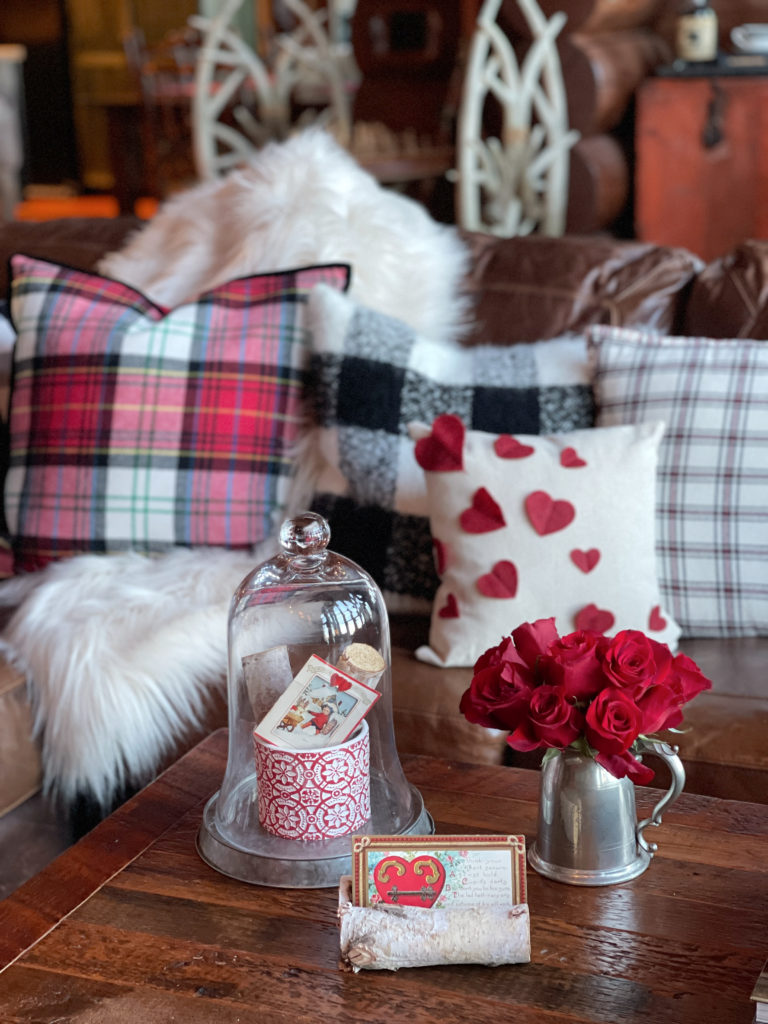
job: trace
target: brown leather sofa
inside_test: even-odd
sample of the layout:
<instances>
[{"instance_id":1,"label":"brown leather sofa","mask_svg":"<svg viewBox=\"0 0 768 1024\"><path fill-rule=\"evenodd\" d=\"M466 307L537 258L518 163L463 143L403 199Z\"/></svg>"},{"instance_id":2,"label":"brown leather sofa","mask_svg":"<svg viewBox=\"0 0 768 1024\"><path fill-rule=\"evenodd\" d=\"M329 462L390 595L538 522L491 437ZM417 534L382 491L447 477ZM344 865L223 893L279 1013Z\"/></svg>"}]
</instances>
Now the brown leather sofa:
<instances>
[{"instance_id":1,"label":"brown leather sofa","mask_svg":"<svg viewBox=\"0 0 768 1024\"><path fill-rule=\"evenodd\" d=\"M546 338L599 323L629 326L650 325L671 333L768 339L768 243L747 242L728 256L706 266L688 252L602 237L492 239L488 236L467 236L475 258L467 284L475 299L476 324L467 344L486 342L502 344ZM701 695L685 709L688 732L675 738L686 766L688 791L768 803L768 637L721 639L682 639L680 649L691 656L713 681L712 691ZM411 652L428 638L427 618L392 615L394 712L398 746L402 752L436 754L471 762L538 764L538 755L515 755L506 745L504 736L465 722L457 708L472 671L466 668L437 668L417 660ZM137 221L130 217L113 220L70 220L0 225L0 297L6 293L8 256L17 251L90 270L104 253L118 248ZM23 680L6 666L0 666L0 814L24 799L40 785L39 752L30 739L30 717ZM225 724L224 700L218 700L206 728ZM173 757L200 738L200 733L187 736Z\"/></svg>"}]
</instances>

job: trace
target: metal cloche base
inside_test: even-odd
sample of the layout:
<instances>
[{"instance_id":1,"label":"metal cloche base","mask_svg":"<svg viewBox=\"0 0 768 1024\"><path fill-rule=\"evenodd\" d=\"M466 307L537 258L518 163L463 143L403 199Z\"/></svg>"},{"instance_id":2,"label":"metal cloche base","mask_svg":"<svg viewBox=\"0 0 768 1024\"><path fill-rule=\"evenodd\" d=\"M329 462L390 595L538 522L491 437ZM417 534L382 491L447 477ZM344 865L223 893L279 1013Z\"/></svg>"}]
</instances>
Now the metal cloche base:
<instances>
[{"instance_id":1,"label":"metal cloche base","mask_svg":"<svg viewBox=\"0 0 768 1024\"><path fill-rule=\"evenodd\" d=\"M650 854L640 849L636 858L625 865L610 869L595 869L591 870L570 868L550 863L541 858L534 843L528 848L528 863L541 875L563 883L587 886L602 886L629 881L644 872L651 862Z\"/></svg>"},{"instance_id":2,"label":"metal cloche base","mask_svg":"<svg viewBox=\"0 0 768 1024\"><path fill-rule=\"evenodd\" d=\"M295 858L285 858L239 849L227 841L218 830L215 819L216 807L219 794L217 792L206 804L196 844L199 855L209 866L230 877L247 883L288 888L310 888L337 887L341 875L351 874L351 853L340 856ZM405 835L430 835L434 833L434 822L419 796L419 814L400 834ZM303 843L299 840L285 840L296 852L303 846L317 851L318 843Z\"/></svg>"}]
</instances>

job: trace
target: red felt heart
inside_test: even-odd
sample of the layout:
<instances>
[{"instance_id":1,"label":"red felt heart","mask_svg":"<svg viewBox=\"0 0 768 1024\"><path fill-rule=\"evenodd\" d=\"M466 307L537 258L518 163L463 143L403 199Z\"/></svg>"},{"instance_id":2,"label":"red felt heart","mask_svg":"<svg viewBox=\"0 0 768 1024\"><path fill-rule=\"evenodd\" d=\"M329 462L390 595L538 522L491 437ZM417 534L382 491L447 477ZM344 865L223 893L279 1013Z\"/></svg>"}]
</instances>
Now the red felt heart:
<instances>
[{"instance_id":1,"label":"red felt heart","mask_svg":"<svg viewBox=\"0 0 768 1024\"><path fill-rule=\"evenodd\" d=\"M410 862L397 855L389 854L376 864L373 871L373 879L376 890L383 903L429 908L435 903L443 889L446 878L446 872L442 863L435 857L428 854L421 854L413 858Z\"/></svg>"},{"instance_id":2,"label":"red felt heart","mask_svg":"<svg viewBox=\"0 0 768 1024\"><path fill-rule=\"evenodd\" d=\"M530 522L538 534L543 536L564 529L572 522L576 514L574 506L566 500L555 500L544 491L534 491L525 498L525 506Z\"/></svg>"},{"instance_id":3,"label":"red felt heart","mask_svg":"<svg viewBox=\"0 0 768 1024\"><path fill-rule=\"evenodd\" d=\"M652 631L663 631L666 627L668 623L662 614L660 605L656 605L652 609L649 616L648 628Z\"/></svg>"},{"instance_id":4,"label":"red felt heart","mask_svg":"<svg viewBox=\"0 0 768 1024\"><path fill-rule=\"evenodd\" d=\"M352 685L351 681L344 676L338 673L333 673L331 677L330 684L333 687L342 692L349 690Z\"/></svg>"},{"instance_id":5,"label":"red felt heart","mask_svg":"<svg viewBox=\"0 0 768 1024\"><path fill-rule=\"evenodd\" d=\"M476 582L477 590L486 597L493 598L512 598L516 595L518 583L518 577L515 565L509 561L502 560L495 563L490 572L478 578Z\"/></svg>"},{"instance_id":6,"label":"red felt heart","mask_svg":"<svg viewBox=\"0 0 768 1024\"><path fill-rule=\"evenodd\" d=\"M586 461L581 458L573 447L567 447L562 450L560 458L561 465L566 468L579 468L587 465Z\"/></svg>"},{"instance_id":7,"label":"red felt heart","mask_svg":"<svg viewBox=\"0 0 768 1024\"><path fill-rule=\"evenodd\" d=\"M431 434L417 441L414 450L416 460L420 467L426 471L434 471L443 472L461 470L463 466L463 444L465 432L464 424L458 416L445 414L437 417L433 423Z\"/></svg>"},{"instance_id":8,"label":"red felt heart","mask_svg":"<svg viewBox=\"0 0 768 1024\"><path fill-rule=\"evenodd\" d=\"M445 570L446 560L446 549L444 543L437 538L432 538L433 552L436 572L440 576L442 576Z\"/></svg>"},{"instance_id":9,"label":"red felt heart","mask_svg":"<svg viewBox=\"0 0 768 1024\"><path fill-rule=\"evenodd\" d=\"M534 453L536 449L532 446L523 444L511 435L504 434L498 437L494 443L494 450L498 457L509 459L518 459L528 457Z\"/></svg>"},{"instance_id":10,"label":"red felt heart","mask_svg":"<svg viewBox=\"0 0 768 1024\"><path fill-rule=\"evenodd\" d=\"M504 527L506 522L500 507L487 490L481 486L473 496L472 505L461 513L459 518L460 524L466 532L476 534L488 532Z\"/></svg>"},{"instance_id":11,"label":"red felt heart","mask_svg":"<svg viewBox=\"0 0 768 1024\"><path fill-rule=\"evenodd\" d=\"M589 573L597 564L601 556L599 549L593 548L588 550L574 549L570 553L570 557L574 564L584 573Z\"/></svg>"},{"instance_id":12,"label":"red felt heart","mask_svg":"<svg viewBox=\"0 0 768 1024\"><path fill-rule=\"evenodd\" d=\"M605 633L612 627L615 621L614 615L609 610L601 610L594 604L589 604L580 610L574 617L574 622L577 630L588 630L600 633Z\"/></svg>"},{"instance_id":13,"label":"red felt heart","mask_svg":"<svg viewBox=\"0 0 768 1024\"><path fill-rule=\"evenodd\" d=\"M460 614L457 602L453 593L448 593L445 605L439 609L438 614L439 617L445 619L456 618L460 617Z\"/></svg>"}]
</instances>

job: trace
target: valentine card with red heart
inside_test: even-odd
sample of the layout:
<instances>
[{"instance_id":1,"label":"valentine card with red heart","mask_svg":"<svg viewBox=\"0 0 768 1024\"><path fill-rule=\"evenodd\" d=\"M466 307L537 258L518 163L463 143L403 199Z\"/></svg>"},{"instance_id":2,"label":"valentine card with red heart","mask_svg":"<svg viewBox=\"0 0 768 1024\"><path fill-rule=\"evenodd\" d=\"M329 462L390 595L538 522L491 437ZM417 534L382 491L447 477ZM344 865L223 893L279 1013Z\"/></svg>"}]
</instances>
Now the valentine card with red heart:
<instances>
[{"instance_id":1,"label":"valentine card with red heart","mask_svg":"<svg viewBox=\"0 0 768 1024\"><path fill-rule=\"evenodd\" d=\"M395 854L383 858L374 868L372 877L380 902L410 906L431 907L437 900L444 887L446 876L445 868L439 859L429 854L418 854L410 860Z\"/></svg>"},{"instance_id":2,"label":"valentine card with red heart","mask_svg":"<svg viewBox=\"0 0 768 1024\"><path fill-rule=\"evenodd\" d=\"M422 836L360 835L353 838L353 903L358 906L386 904L435 910L484 905L514 905L526 902L525 875L525 837L521 835L474 836L460 835Z\"/></svg>"}]
</instances>

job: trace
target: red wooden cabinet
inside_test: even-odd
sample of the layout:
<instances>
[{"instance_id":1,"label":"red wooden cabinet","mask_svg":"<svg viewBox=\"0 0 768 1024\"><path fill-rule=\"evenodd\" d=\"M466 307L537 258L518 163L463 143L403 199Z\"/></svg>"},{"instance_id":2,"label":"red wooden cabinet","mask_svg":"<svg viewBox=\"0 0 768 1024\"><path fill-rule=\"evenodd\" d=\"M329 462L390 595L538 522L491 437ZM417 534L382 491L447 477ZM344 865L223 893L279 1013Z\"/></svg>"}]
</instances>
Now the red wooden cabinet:
<instances>
[{"instance_id":1,"label":"red wooden cabinet","mask_svg":"<svg viewBox=\"0 0 768 1024\"><path fill-rule=\"evenodd\" d=\"M706 260L716 259L747 238L768 238L768 76L741 75L686 78L662 77L648 79L638 91L636 117L635 232L638 239L687 248Z\"/></svg>"}]
</instances>

